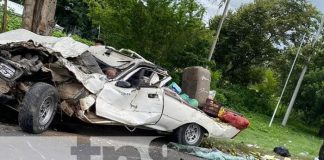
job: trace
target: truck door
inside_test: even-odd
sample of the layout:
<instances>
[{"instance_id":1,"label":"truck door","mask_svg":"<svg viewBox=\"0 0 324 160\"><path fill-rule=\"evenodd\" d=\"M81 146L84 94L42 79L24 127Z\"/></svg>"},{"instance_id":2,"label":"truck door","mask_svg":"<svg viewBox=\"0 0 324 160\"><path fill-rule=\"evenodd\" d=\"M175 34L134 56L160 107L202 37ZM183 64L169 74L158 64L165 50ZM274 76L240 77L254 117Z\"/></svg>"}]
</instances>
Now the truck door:
<instances>
[{"instance_id":1,"label":"truck door","mask_svg":"<svg viewBox=\"0 0 324 160\"><path fill-rule=\"evenodd\" d=\"M153 88L141 87L136 96L132 102L131 105L134 109L134 113L139 113L145 119L145 123L146 125L150 124L154 124L158 122L162 114L163 106L163 94L161 89L157 88Z\"/></svg>"},{"instance_id":2,"label":"truck door","mask_svg":"<svg viewBox=\"0 0 324 160\"><path fill-rule=\"evenodd\" d=\"M103 117L122 123L133 126L155 124L160 118L162 114L163 106L163 91L153 83L159 81L159 77L156 76L156 72L149 68L142 67L135 70L121 80L130 84L131 88L122 88L112 84L108 82L97 98L96 111L96 115Z\"/></svg>"}]
</instances>

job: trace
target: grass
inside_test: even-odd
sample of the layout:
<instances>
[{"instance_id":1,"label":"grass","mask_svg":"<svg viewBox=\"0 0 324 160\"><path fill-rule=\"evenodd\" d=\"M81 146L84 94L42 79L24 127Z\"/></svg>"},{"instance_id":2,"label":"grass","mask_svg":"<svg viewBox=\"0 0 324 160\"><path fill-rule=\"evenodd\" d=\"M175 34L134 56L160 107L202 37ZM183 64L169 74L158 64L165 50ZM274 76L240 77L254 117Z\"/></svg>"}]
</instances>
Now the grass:
<instances>
[{"instance_id":1,"label":"grass","mask_svg":"<svg viewBox=\"0 0 324 160\"><path fill-rule=\"evenodd\" d=\"M270 117L264 115L249 113L244 115L249 119L250 123L249 128L240 133L234 140L227 141L221 140L212 140L206 141L202 144L206 147L212 147L217 148L225 152L235 154L235 153L259 154L259 153L263 155L266 154L274 155L273 148L279 146L283 146L287 148L292 156L292 159L314 159L314 157L317 157L322 142L320 138L316 137L317 128L305 125L300 122L294 120L290 120L286 127L281 126L279 120L275 121L271 128L268 127ZM247 147L247 143L258 147ZM305 153L308 155L301 155L301 153Z\"/></svg>"}]
</instances>

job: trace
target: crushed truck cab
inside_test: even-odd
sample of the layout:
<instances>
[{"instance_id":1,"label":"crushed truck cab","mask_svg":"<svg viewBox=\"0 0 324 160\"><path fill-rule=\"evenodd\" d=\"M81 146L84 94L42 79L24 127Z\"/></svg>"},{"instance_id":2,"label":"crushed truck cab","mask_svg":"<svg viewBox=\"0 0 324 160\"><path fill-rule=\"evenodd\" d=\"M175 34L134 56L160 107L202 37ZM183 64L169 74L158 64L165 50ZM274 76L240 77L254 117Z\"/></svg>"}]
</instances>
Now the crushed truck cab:
<instances>
[{"instance_id":1,"label":"crushed truck cab","mask_svg":"<svg viewBox=\"0 0 324 160\"><path fill-rule=\"evenodd\" d=\"M200 110L189 105L178 94L166 87L167 83L172 79L166 70L145 59L134 51L124 49L118 50L112 47L102 46L89 47L70 38L60 38L40 36L21 29L0 34L0 97L2 104L16 109L19 113L19 124L24 131L38 133L45 131L51 123L56 111L61 110L69 116L74 116L87 123L107 125L121 125L129 128L145 128L172 133L178 143L189 145L199 145L204 136L220 138L233 138L241 131L236 128L227 124L216 121ZM32 102L31 99L39 99Z\"/></svg>"}]
</instances>

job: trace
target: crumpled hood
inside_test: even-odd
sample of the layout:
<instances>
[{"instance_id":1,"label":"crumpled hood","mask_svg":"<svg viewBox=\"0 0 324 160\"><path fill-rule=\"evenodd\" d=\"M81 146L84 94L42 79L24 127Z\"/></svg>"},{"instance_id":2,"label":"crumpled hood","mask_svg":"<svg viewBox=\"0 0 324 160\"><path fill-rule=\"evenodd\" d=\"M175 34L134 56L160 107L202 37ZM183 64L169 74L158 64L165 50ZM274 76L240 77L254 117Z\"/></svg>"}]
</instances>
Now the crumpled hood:
<instances>
[{"instance_id":1,"label":"crumpled hood","mask_svg":"<svg viewBox=\"0 0 324 160\"><path fill-rule=\"evenodd\" d=\"M55 52L59 52L65 58L72 57L76 57L87 51L89 47L85 44L76 41L70 37L64 37L60 38L49 36L44 36L38 35L34 33L24 29L16 29L18 30L14 30L0 34L0 44L5 44L15 42L19 42L32 40L33 41L37 44L41 44L43 46L47 48L50 53Z\"/></svg>"}]
</instances>

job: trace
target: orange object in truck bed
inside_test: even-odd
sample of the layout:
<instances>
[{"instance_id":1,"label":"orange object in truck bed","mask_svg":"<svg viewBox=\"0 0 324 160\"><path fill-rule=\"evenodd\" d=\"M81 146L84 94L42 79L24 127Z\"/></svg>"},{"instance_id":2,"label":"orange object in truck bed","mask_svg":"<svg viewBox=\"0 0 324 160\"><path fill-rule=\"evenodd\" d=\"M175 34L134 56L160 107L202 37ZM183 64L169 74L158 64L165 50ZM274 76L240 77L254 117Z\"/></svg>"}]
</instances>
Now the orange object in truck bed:
<instances>
[{"instance_id":1,"label":"orange object in truck bed","mask_svg":"<svg viewBox=\"0 0 324 160\"><path fill-rule=\"evenodd\" d=\"M233 126L237 128L238 129L242 130L247 128L249 125L249 121L244 117L235 113L229 111L225 111L224 113L219 116L220 120L221 120L226 123L228 123Z\"/></svg>"}]
</instances>

